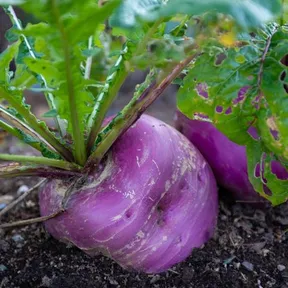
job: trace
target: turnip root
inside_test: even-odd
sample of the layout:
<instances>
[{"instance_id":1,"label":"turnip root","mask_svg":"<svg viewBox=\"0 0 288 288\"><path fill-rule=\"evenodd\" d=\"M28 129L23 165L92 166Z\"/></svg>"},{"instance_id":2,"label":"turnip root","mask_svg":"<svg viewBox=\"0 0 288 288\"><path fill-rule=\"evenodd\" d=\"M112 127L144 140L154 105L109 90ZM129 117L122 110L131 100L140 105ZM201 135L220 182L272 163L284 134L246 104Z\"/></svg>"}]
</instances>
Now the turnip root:
<instances>
[{"instance_id":1,"label":"turnip root","mask_svg":"<svg viewBox=\"0 0 288 288\"><path fill-rule=\"evenodd\" d=\"M205 158L211 167L214 173L217 182L221 186L232 193L235 199L239 201L255 203L265 201L254 189L248 178L247 158L245 146L241 146L231 141L222 133L214 127L212 123L198 120L191 120L178 111L176 115L176 128L192 142L199 150ZM273 173L280 179L288 179L288 174L285 168L278 162L274 161L271 165ZM250 132L253 137L257 137L255 130ZM255 173L260 173L260 168L259 171Z\"/></svg>"},{"instance_id":2,"label":"turnip root","mask_svg":"<svg viewBox=\"0 0 288 288\"><path fill-rule=\"evenodd\" d=\"M216 223L218 208L218 201L216 183L210 167L200 153L186 138L173 128L150 116L144 115L119 138L107 154L100 168L87 181L84 186L77 189L69 198L66 207L66 211L61 215L46 222L46 228L56 239L72 243L90 255L95 255L100 252L118 262L122 267L150 273L156 273L164 271L173 265L185 259L191 252L194 247L199 247L209 239L213 233ZM40 206L42 215L48 215L60 209L64 194L70 184L58 180L51 180L40 193Z\"/></svg>"}]
</instances>

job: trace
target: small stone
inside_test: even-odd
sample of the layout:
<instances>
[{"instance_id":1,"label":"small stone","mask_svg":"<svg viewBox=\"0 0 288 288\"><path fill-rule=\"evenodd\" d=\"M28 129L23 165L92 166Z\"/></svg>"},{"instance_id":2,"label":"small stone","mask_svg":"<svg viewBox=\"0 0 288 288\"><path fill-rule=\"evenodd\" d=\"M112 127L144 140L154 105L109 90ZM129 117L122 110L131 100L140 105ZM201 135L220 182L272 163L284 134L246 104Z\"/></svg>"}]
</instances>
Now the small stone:
<instances>
[{"instance_id":1,"label":"small stone","mask_svg":"<svg viewBox=\"0 0 288 288\"><path fill-rule=\"evenodd\" d=\"M221 220L223 221L225 221L229 218L225 215L221 215Z\"/></svg>"},{"instance_id":2,"label":"small stone","mask_svg":"<svg viewBox=\"0 0 288 288\"><path fill-rule=\"evenodd\" d=\"M9 243L4 240L0 240L0 251L7 252L8 251L10 247Z\"/></svg>"},{"instance_id":3,"label":"small stone","mask_svg":"<svg viewBox=\"0 0 288 288\"><path fill-rule=\"evenodd\" d=\"M226 266L232 262L233 262L233 260L237 257L235 256L231 256L231 257L223 261L223 264Z\"/></svg>"},{"instance_id":4,"label":"small stone","mask_svg":"<svg viewBox=\"0 0 288 288\"><path fill-rule=\"evenodd\" d=\"M18 189L17 191L17 195L19 196L25 193L29 190L29 187L25 185L21 185Z\"/></svg>"},{"instance_id":5,"label":"small stone","mask_svg":"<svg viewBox=\"0 0 288 288\"><path fill-rule=\"evenodd\" d=\"M17 234L12 237L13 241L15 241L17 243L25 241L24 240L24 238L19 234Z\"/></svg>"},{"instance_id":6,"label":"small stone","mask_svg":"<svg viewBox=\"0 0 288 288\"><path fill-rule=\"evenodd\" d=\"M239 262L235 263L234 261L233 265L235 269L239 270L241 265Z\"/></svg>"},{"instance_id":7,"label":"small stone","mask_svg":"<svg viewBox=\"0 0 288 288\"><path fill-rule=\"evenodd\" d=\"M194 270L193 267L185 267L184 269L183 267L182 279L187 282L190 282L193 278L194 274Z\"/></svg>"},{"instance_id":8,"label":"small stone","mask_svg":"<svg viewBox=\"0 0 288 288\"><path fill-rule=\"evenodd\" d=\"M160 280L160 276L158 275L154 275L152 279L150 280L150 284L153 284Z\"/></svg>"},{"instance_id":9,"label":"small stone","mask_svg":"<svg viewBox=\"0 0 288 288\"><path fill-rule=\"evenodd\" d=\"M281 272L285 270L286 268L286 266L279 264L277 267L277 269Z\"/></svg>"},{"instance_id":10,"label":"small stone","mask_svg":"<svg viewBox=\"0 0 288 288\"><path fill-rule=\"evenodd\" d=\"M52 279L51 279L47 276L46 275L42 278L42 282L41 286L44 287L50 287L52 283Z\"/></svg>"},{"instance_id":11,"label":"small stone","mask_svg":"<svg viewBox=\"0 0 288 288\"><path fill-rule=\"evenodd\" d=\"M266 242L259 242L252 244L250 247L251 250L253 250L259 254L262 254L264 248L266 244Z\"/></svg>"},{"instance_id":12,"label":"small stone","mask_svg":"<svg viewBox=\"0 0 288 288\"><path fill-rule=\"evenodd\" d=\"M120 284L115 280L112 278L110 280L109 278L109 283L114 286L116 286Z\"/></svg>"},{"instance_id":13,"label":"small stone","mask_svg":"<svg viewBox=\"0 0 288 288\"><path fill-rule=\"evenodd\" d=\"M270 252L270 250L268 249L263 249L262 252L263 252L263 256L266 257Z\"/></svg>"},{"instance_id":14,"label":"small stone","mask_svg":"<svg viewBox=\"0 0 288 288\"><path fill-rule=\"evenodd\" d=\"M247 261L243 261L242 264L243 267L247 269L246 270L250 271L251 273L254 269L254 265L251 263Z\"/></svg>"},{"instance_id":15,"label":"small stone","mask_svg":"<svg viewBox=\"0 0 288 288\"><path fill-rule=\"evenodd\" d=\"M3 272L7 270L8 269L5 265L1 264L0 265L0 272Z\"/></svg>"},{"instance_id":16,"label":"small stone","mask_svg":"<svg viewBox=\"0 0 288 288\"><path fill-rule=\"evenodd\" d=\"M30 200L29 199L26 203L27 208L32 208L36 206L35 202L34 202Z\"/></svg>"}]
</instances>

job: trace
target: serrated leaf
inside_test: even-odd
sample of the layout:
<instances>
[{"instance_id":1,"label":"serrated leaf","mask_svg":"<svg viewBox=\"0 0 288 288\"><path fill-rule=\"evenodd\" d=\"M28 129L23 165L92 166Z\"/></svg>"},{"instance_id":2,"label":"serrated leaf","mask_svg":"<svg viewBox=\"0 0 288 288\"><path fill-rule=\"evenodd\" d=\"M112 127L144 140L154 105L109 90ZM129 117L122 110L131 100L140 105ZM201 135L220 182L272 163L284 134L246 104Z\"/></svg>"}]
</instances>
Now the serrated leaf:
<instances>
[{"instance_id":1,"label":"serrated leaf","mask_svg":"<svg viewBox=\"0 0 288 288\"><path fill-rule=\"evenodd\" d=\"M5 38L7 39L9 43L17 41L19 38L19 33L17 33L17 27L16 29L14 25L9 29L7 30L5 34Z\"/></svg>"},{"instance_id":2,"label":"serrated leaf","mask_svg":"<svg viewBox=\"0 0 288 288\"><path fill-rule=\"evenodd\" d=\"M19 44L21 43L17 42L8 47L4 52L0 54L0 68L1 66L0 73L0 84L3 83L8 83L9 79L9 74L8 76L9 68L10 64L18 52Z\"/></svg>"},{"instance_id":3,"label":"serrated leaf","mask_svg":"<svg viewBox=\"0 0 288 288\"><path fill-rule=\"evenodd\" d=\"M103 23L113 12L120 4L122 0L111 0L102 7L100 9L96 3L90 3L90 5L87 5L86 9L82 9L81 14L80 12L77 20L67 26L67 32L70 36L70 40L74 43L80 39L89 38L89 36L93 35L97 29L97 25Z\"/></svg>"},{"instance_id":4,"label":"serrated leaf","mask_svg":"<svg viewBox=\"0 0 288 288\"><path fill-rule=\"evenodd\" d=\"M102 49L96 47L96 48L89 49L83 50L82 54L84 55L82 56L89 58L87 57L92 57L98 55L100 52L101 54Z\"/></svg>"},{"instance_id":5,"label":"serrated leaf","mask_svg":"<svg viewBox=\"0 0 288 288\"><path fill-rule=\"evenodd\" d=\"M20 64L18 64L17 67L16 71L13 78L10 82L10 89L12 90L16 90L23 91L30 88L31 87L38 82L35 76L30 73L27 69L26 65Z\"/></svg>"},{"instance_id":6,"label":"serrated leaf","mask_svg":"<svg viewBox=\"0 0 288 288\"><path fill-rule=\"evenodd\" d=\"M278 179L272 171L270 165L274 160L281 159L288 160L288 122L288 94L284 84L288 71L287 66L283 62L284 57L287 57L288 45L288 33L287 28L272 24L261 30L254 36L242 34L239 40L243 40L240 46L227 49L218 45L210 47L196 61L185 78L183 87L179 90L178 99L178 108L190 118L196 118L203 115L209 118L217 128L233 141L247 147L249 177L251 182L256 190L275 205L282 203L288 199L287 180ZM266 162L264 177L267 181L263 187L263 179L254 175L256 165ZM257 128L258 140L252 139L251 134L251 127ZM268 189L272 190L271 195L266 194ZM288 166L284 163L282 169ZM266 155L264 161L262 155Z\"/></svg>"},{"instance_id":7,"label":"serrated leaf","mask_svg":"<svg viewBox=\"0 0 288 288\"><path fill-rule=\"evenodd\" d=\"M51 64L51 62L46 60L40 59L35 59L28 57L30 58L25 58L23 61L31 71L35 73L43 76L46 80L49 87L55 87L55 85L59 85L59 83L60 73L59 73L56 65Z\"/></svg>"},{"instance_id":8,"label":"serrated leaf","mask_svg":"<svg viewBox=\"0 0 288 288\"><path fill-rule=\"evenodd\" d=\"M53 109L47 112L42 115L43 118L53 118L57 116L58 114L57 110L55 109Z\"/></svg>"}]
</instances>

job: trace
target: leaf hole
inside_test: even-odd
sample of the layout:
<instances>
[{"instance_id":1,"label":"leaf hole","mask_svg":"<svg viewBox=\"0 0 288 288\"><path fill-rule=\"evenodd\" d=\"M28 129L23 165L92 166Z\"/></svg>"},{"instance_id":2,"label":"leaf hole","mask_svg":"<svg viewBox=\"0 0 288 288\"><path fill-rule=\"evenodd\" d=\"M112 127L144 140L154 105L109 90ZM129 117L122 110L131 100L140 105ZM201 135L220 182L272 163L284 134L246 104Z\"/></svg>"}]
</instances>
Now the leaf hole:
<instances>
[{"instance_id":1,"label":"leaf hole","mask_svg":"<svg viewBox=\"0 0 288 288\"><path fill-rule=\"evenodd\" d=\"M265 160L267 156L266 153L262 153L261 160L260 170L260 174L262 182L262 183L267 184L268 181L267 180L264 176L265 170Z\"/></svg>"},{"instance_id":2,"label":"leaf hole","mask_svg":"<svg viewBox=\"0 0 288 288\"><path fill-rule=\"evenodd\" d=\"M209 117L206 115L202 113L194 113L194 119L204 121L209 121Z\"/></svg>"},{"instance_id":3,"label":"leaf hole","mask_svg":"<svg viewBox=\"0 0 288 288\"><path fill-rule=\"evenodd\" d=\"M282 64L288 67L288 54L286 54L280 61Z\"/></svg>"},{"instance_id":4,"label":"leaf hole","mask_svg":"<svg viewBox=\"0 0 288 288\"><path fill-rule=\"evenodd\" d=\"M262 96L261 92L259 95L258 95L252 100L252 104L255 108L255 109L259 110L260 106L260 100Z\"/></svg>"},{"instance_id":5,"label":"leaf hole","mask_svg":"<svg viewBox=\"0 0 288 288\"><path fill-rule=\"evenodd\" d=\"M220 53L216 55L215 64L216 66L220 66L227 57L228 56L224 53Z\"/></svg>"},{"instance_id":6,"label":"leaf hole","mask_svg":"<svg viewBox=\"0 0 288 288\"><path fill-rule=\"evenodd\" d=\"M243 87L239 90L237 98L233 100L233 104L235 105L241 102L245 102L244 101L246 97L246 94L249 88L251 87L247 86L244 86L246 87Z\"/></svg>"},{"instance_id":7,"label":"leaf hole","mask_svg":"<svg viewBox=\"0 0 288 288\"><path fill-rule=\"evenodd\" d=\"M260 178L260 163L258 162L255 167L254 172L254 177L256 178Z\"/></svg>"},{"instance_id":8,"label":"leaf hole","mask_svg":"<svg viewBox=\"0 0 288 288\"><path fill-rule=\"evenodd\" d=\"M276 179L283 180L288 180L288 173L287 169L278 161L275 160L271 161L271 172L278 178Z\"/></svg>"},{"instance_id":9,"label":"leaf hole","mask_svg":"<svg viewBox=\"0 0 288 288\"><path fill-rule=\"evenodd\" d=\"M206 99L209 97L208 94L207 88L208 90L208 88L206 83L199 83L198 85L197 83L196 90L198 95Z\"/></svg>"},{"instance_id":10,"label":"leaf hole","mask_svg":"<svg viewBox=\"0 0 288 288\"><path fill-rule=\"evenodd\" d=\"M270 133L274 139L274 140L279 141L279 132L276 130L274 130L270 128Z\"/></svg>"},{"instance_id":11,"label":"leaf hole","mask_svg":"<svg viewBox=\"0 0 288 288\"><path fill-rule=\"evenodd\" d=\"M258 132L256 128L257 127L251 126L250 126L247 132L248 132L248 133L253 139L258 140L259 140L259 137Z\"/></svg>"},{"instance_id":12,"label":"leaf hole","mask_svg":"<svg viewBox=\"0 0 288 288\"><path fill-rule=\"evenodd\" d=\"M226 115L228 115L232 113L232 107L229 107L225 112Z\"/></svg>"},{"instance_id":13,"label":"leaf hole","mask_svg":"<svg viewBox=\"0 0 288 288\"><path fill-rule=\"evenodd\" d=\"M272 196L272 193L270 189L265 185L263 185L263 189L264 193L268 196Z\"/></svg>"},{"instance_id":14,"label":"leaf hole","mask_svg":"<svg viewBox=\"0 0 288 288\"><path fill-rule=\"evenodd\" d=\"M221 106L217 106L215 110L216 110L216 112L220 114L221 113L223 112L223 107Z\"/></svg>"},{"instance_id":15,"label":"leaf hole","mask_svg":"<svg viewBox=\"0 0 288 288\"><path fill-rule=\"evenodd\" d=\"M285 80L287 73L286 75L286 71L284 71L281 73L280 80L283 81Z\"/></svg>"}]
</instances>

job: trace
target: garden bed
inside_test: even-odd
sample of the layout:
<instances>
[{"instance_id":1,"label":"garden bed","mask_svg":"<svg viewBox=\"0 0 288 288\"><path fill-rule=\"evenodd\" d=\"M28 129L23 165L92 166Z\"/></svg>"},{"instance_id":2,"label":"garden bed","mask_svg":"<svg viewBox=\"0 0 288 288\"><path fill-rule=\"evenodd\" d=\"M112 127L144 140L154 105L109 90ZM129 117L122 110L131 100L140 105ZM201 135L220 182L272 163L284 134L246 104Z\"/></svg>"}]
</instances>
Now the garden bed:
<instances>
[{"instance_id":1,"label":"garden bed","mask_svg":"<svg viewBox=\"0 0 288 288\"><path fill-rule=\"evenodd\" d=\"M41 224L35 224L31 226L0 232L0 288L29 287L71 288L76 287L127 287L132 288L141 287L177 287L218 288L243 287L288 287L288 239L284 232L288 224L288 205L266 211L257 210L246 205L235 204L230 205L221 201L218 227L214 238L207 243L203 248L194 250L191 256L183 263L164 273L157 275L147 275L126 271L110 260L101 256L92 258L77 249L58 242L48 235ZM4 222L39 216L36 193L29 199L6 217ZM21 185L33 186L36 180L22 179L16 181L14 180L1 180L1 194L14 194Z\"/></svg>"}]
</instances>

